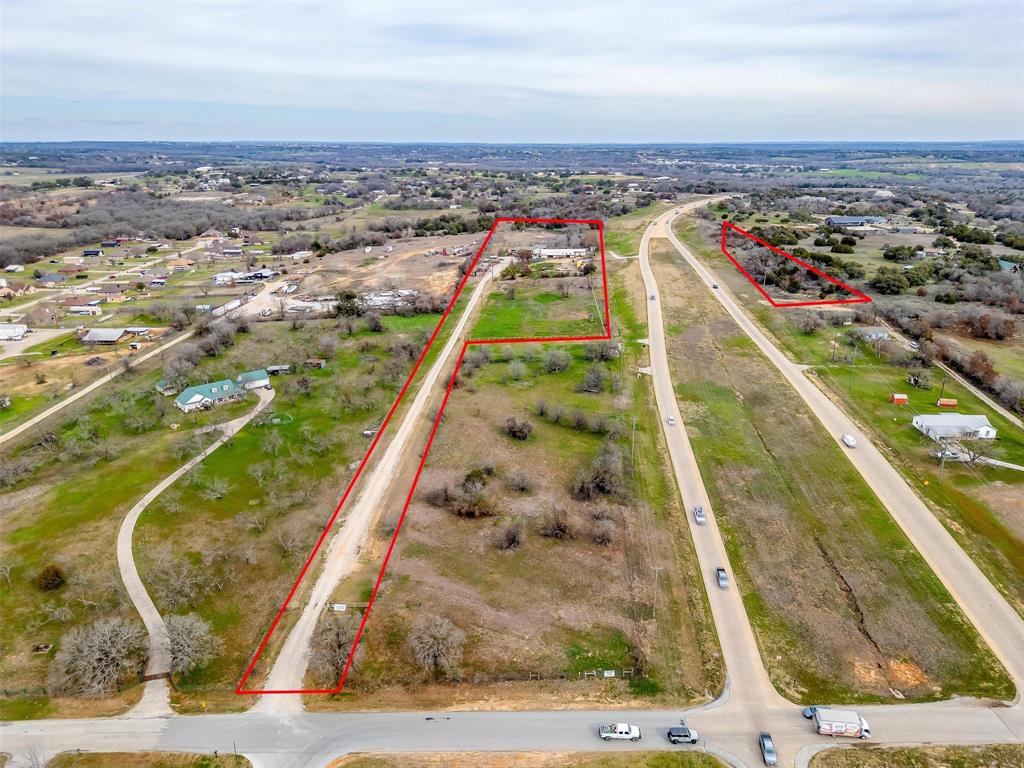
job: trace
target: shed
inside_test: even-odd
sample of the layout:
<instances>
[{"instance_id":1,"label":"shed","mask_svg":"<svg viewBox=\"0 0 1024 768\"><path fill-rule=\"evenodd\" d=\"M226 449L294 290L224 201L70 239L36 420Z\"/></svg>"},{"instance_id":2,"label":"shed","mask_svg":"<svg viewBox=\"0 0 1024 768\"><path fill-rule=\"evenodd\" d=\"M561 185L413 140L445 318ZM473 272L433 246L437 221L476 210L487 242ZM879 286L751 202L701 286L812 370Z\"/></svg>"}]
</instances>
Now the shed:
<instances>
[{"instance_id":1,"label":"shed","mask_svg":"<svg viewBox=\"0 0 1024 768\"><path fill-rule=\"evenodd\" d=\"M957 400L953 398L941 398L936 401L936 406L942 408L956 408L958 404Z\"/></svg>"},{"instance_id":2,"label":"shed","mask_svg":"<svg viewBox=\"0 0 1024 768\"><path fill-rule=\"evenodd\" d=\"M890 397L890 403L898 405L904 405L908 404L908 396L905 394L896 393L892 393Z\"/></svg>"}]
</instances>

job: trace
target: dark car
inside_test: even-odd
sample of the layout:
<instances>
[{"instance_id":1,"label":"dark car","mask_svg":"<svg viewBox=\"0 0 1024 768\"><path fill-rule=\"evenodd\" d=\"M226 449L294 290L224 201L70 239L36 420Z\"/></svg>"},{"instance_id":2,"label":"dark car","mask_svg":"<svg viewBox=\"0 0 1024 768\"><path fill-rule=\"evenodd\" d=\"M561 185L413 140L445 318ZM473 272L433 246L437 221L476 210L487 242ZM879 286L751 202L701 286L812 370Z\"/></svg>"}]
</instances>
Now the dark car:
<instances>
[{"instance_id":1,"label":"dark car","mask_svg":"<svg viewBox=\"0 0 1024 768\"><path fill-rule=\"evenodd\" d=\"M811 719L814 717L817 707L815 706L808 706L803 709L802 712L803 717L807 719Z\"/></svg>"},{"instance_id":2,"label":"dark car","mask_svg":"<svg viewBox=\"0 0 1024 768\"><path fill-rule=\"evenodd\" d=\"M773 740L769 733L763 732L759 736L758 741L763 760L766 766L776 766L778 762L777 754Z\"/></svg>"},{"instance_id":3,"label":"dark car","mask_svg":"<svg viewBox=\"0 0 1024 768\"><path fill-rule=\"evenodd\" d=\"M674 744L685 743L696 744L699 738L698 732L694 729L682 726L672 727L668 730L667 736L670 742Z\"/></svg>"}]
</instances>

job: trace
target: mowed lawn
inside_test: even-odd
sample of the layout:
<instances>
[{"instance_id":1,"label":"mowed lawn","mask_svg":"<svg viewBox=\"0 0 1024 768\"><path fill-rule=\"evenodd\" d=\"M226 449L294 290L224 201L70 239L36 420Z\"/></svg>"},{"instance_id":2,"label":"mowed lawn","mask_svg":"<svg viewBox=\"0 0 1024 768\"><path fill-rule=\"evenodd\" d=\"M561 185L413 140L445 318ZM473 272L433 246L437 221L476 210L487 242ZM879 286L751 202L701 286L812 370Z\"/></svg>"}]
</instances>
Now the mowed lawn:
<instances>
[{"instance_id":1,"label":"mowed lawn","mask_svg":"<svg viewBox=\"0 0 1024 768\"><path fill-rule=\"evenodd\" d=\"M504 339L600 336L604 331L604 300L600 277L596 274L591 276L556 279L526 278L499 282L486 298L471 336L474 339ZM563 280L570 290L564 297L557 286Z\"/></svg>"},{"instance_id":2,"label":"mowed lawn","mask_svg":"<svg viewBox=\"0 0 1024 768\"><path fill-rule=\"evenodd\" d=\"M896 692L910 700L925 700L962 694L1013 697L1012 683L933 573L798 396L751 343L665 241L655 248L655 269L666 300L669 350L681 410L770 676L782 693L802 703L892 701Z\"/></svg>"}]
</instances>

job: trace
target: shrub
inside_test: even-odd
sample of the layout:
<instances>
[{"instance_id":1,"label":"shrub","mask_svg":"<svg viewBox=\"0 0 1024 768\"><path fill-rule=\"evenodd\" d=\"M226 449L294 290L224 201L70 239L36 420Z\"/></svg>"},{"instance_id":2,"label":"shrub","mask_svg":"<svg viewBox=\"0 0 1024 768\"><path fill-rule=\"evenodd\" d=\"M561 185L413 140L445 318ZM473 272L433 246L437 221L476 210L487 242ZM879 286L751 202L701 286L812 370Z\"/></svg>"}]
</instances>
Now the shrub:
<instances>
[{"instance_id":1,"label":"shrub","mask_svg":"<svg viewBox=\"0 0 1024 768\"><path fill-rule=\"evenodd\" d=\"M544 370L549 373L556 373L565 371L568 367L571 361L571 356L565 350L556 349L548 351L544 356L543 361Z\"/></svg>"},{"instance_id":2,"label":"shrub","mask_svg":"<svg viewBox=\"0 0 1024 768\"><path fill-rule=\"evenodd\" d=\"M609 520L599 520L594 526L592 536L594 543L600 546L608 546L614 542L617 533L615 525Z\"/></svg>"},{"instance_id":3,"label":"shrub","mask_svg":"<svg viewBox=\"0 0 1024 768\"><path fill-rule=\"evenodd\" d=\"M506 525L500 530L495 538L495 546L499 549L505 551L517 549L522 546L524 539L524 525L519 521L515 521Z\"/></svg>"},{"instance_id":4,"label":"shrub","mask_svg":"<svg viewBox=\"0 0 1024 768\"><path fill-rule=\"evenodd\" d=\"M506 422L506 431L509 436L515 439L523 441L528 439L533 429L533 424L526 420L520 421L513 417L509 417Z\"/></svg>"},{"instance_id":5,"label":"shrub","mask_svg":"<svg viewBox=\"0 0 1024 768\"><path fill-rule=\"evenodd\" d=\"M450 500L448 506L456 516L471 519L493 516L495 512L493 504L489 498L480 493L458 495Z\"/></svg>"},{"instance_id":6,"label":"shrub","mask_svg":"<svg viewBox=\"0 0 1024 768\"><path fill-rule=\"evenodd\" d=\"M579 391L594 393L600 393L604 391L606 384L608 374L603 366L596 364L588 368L579 387Z\"/></svg>"},{"instance_id":7,"label":"shrub","mask_svg":"<svg viewBox=\"0 0 1024 768\"><path fill-rule=\"evenodd\" d=\"M576 537L575 531L569 522L568 515L564 509L557 509L546 516L539 530L541 536L559 540L572 539Z\"/></svg>"},{"instance_id":8,"label":"shrub","mask_svg":"<svg viewBox=\"0 0 1024 768\"><path fill-rule=\"evenodd\" d=\"M533 482L528 473L520 469L515 469L509 473L505 480L506 487L510 490L521 493L525 493L530 492L533 488Z\"/></svg>"},{"instance_id":9,"label":"shrub","mask_svg":"<svg viewBox=\"0 0 1024 768\"><path fill-rule=\"evenodd\" d=\"M432 617L419 619L413 626L408 639L408 645L414 661L428 674L440 673L449 678L456 678L461 660L465 634L452 624L450 620L440 617Z\"/></svg>"},{"instance_id":10,"label":"shrub","mask_svg":"<svg viewBox=\"0 0 1024 768\"><path fill-rule=\"evenodd\" d=\"M35 586L41 591L45 592L57 590L66 583L65 575L61 567L55 564L49 564L42 569L37 575L34 580Z\"/></svg>"}]
</instances>

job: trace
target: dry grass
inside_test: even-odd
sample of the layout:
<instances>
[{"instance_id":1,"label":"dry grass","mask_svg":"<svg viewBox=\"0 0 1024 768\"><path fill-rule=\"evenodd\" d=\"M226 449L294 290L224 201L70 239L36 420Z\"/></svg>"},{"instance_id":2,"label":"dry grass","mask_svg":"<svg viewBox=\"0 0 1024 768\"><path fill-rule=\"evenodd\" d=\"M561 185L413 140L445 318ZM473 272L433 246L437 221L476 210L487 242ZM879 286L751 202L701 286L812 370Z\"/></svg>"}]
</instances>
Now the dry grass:
<instances>
[{"instance_id":1,"label":"dry grass","mask_svg":"<svg viewBox=\"0 0 1024 768\"><path fill-rule=\"evenodd\" d=\"M811 768L1018 768L1024 764L1024 745L992 745L985 746L927 747L901 748L863 747L828 750L817 755L811 761Z\"/></svg>"}]
</instances>

